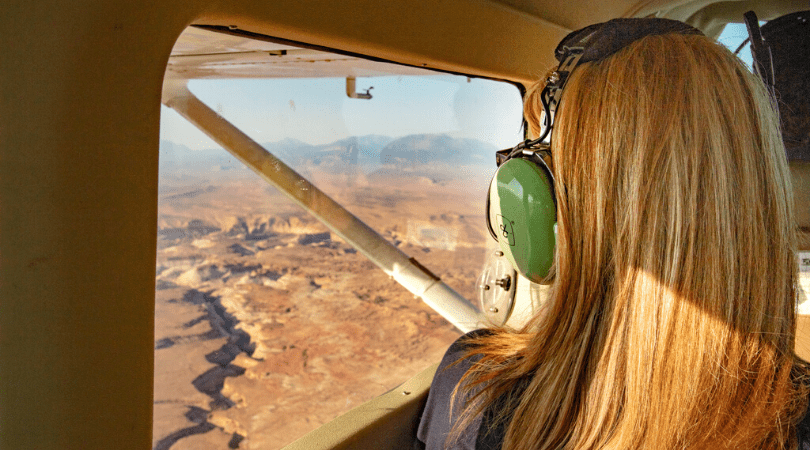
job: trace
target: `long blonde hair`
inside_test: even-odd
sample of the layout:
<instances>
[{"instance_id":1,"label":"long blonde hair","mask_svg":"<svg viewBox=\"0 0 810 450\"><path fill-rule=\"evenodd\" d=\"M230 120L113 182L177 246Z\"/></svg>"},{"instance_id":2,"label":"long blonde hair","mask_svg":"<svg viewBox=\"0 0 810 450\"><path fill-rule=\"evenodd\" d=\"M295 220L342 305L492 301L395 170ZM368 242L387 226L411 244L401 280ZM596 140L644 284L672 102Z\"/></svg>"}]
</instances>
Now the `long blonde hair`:
<instances>
[{"instance_id":1,"label":"long blonde hair","mask_svg":"<svg viewBox=\"0 0 810 450\"><path fill-rule=\"evenodd\" d=\"M795 231L789 175L775 113L763 86L731 53L706 37L670 34L645 37L602 61L584 64L571 74L556 118L552 143L558 210L556 275L544 317L538 317L520 331L499 330L473 340L470 353L482 356L460 383L466 408L456 432L496 401L507 407L496 411L496 419L508 422L503 449L780 449L796 447L796 425L806 410L808 369L794 354L796 287ZM541 84L528 91L524 108L532 131L538 132Z\"/></svg>"}]
</instances>

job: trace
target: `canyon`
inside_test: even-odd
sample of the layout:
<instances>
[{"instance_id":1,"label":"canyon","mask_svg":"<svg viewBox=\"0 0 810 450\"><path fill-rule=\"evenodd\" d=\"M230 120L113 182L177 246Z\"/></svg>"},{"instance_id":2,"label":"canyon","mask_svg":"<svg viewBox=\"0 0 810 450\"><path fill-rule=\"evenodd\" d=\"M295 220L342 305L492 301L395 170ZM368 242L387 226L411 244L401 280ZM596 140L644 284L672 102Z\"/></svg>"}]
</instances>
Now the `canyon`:
<instances>
[{"instance_id":1,"label":"canyon","mask_svg":"<svg viewBox=\"0 0 810 450\"><path fill-rule=\"evenodd\" d=\"M277 449L356 406L385 392L437 361L461 332L296 205L221 150L198 153L163 142L156 270L154 449ZM488 181L484 164L453 168L441 158L430 159L431 145L437 142L451 149L470 144L439 136L419 136L397 142L379 137L354 139L304 151L294 141L274 148L298 164L296 169L405 253L417 259L465 297L475 299L475 285L489 245L483 223L483 197ZM377 146L375 159L364 145Z\"/></svg>"}]
</instances>

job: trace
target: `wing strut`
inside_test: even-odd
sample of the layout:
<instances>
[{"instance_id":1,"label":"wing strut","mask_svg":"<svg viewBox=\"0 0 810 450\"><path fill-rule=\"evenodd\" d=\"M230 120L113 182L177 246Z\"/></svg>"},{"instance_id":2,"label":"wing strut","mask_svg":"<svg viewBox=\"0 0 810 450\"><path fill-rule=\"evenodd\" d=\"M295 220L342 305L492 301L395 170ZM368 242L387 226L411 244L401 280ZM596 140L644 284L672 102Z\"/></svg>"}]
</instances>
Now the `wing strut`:
<instances>
[{"instance_id":1,"label":"wing strut","mask_svg":"<svg viewBox=\"0 0 810 450\"><path fill-rule=\"evenodd\" d=\"M180 114L272 185L292 199L412 293L416 295L464 333L480 327L483 321L477 309L465 298L452 289L414 260L409 257L340 205L229 122L208 107L189 91L184 80L168 80L164 83L162 103Z\"/></svg>"}]
</instances>

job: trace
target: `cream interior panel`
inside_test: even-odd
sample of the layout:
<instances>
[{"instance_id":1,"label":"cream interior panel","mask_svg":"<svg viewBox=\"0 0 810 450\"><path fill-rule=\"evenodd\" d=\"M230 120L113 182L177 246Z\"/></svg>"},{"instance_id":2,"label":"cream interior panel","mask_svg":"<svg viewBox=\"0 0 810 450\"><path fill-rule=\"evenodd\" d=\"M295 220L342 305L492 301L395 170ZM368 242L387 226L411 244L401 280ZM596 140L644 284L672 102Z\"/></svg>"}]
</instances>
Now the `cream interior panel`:
<instances>
[{"instance_id":1,"label":"cream interior panel","mask_svg":"<svg viewBox=\"0 0 810 450\"><path fill-rule=\"evenodd\" d=\"M413 444L420 415L426 401L431 382L438 367L438 363L429 367L398 387L377 398L357 407L304 436L286 447L282 450L370 450L394 448L410 449Z\"/></svg>"},{"instance_id":2,"label":"cream interior panel","mask_svg":"<svg viewBox=\"0 0 810 450\"><path fill-rule=\"evenodd\" d=\"M499 3L477 0L420 1L357 1L171 0L160 2L115 2L92 0L78 2L10 0L0 16L0 68L0 206L0 296L2 303L0 326L0 411L14 411L0 415L0 448L75 449L99 448L144 449L151 447L154 286L160 98L164 72L175 40L189 24L218 25L362 54L406 64L527 83L544 74L553 61L550 52L569 27ZM576 17L599 2L560 2L555 8L559 17ZM626 11L651 2L616 1L611 11Z\"/></svg>"}]
</instances>

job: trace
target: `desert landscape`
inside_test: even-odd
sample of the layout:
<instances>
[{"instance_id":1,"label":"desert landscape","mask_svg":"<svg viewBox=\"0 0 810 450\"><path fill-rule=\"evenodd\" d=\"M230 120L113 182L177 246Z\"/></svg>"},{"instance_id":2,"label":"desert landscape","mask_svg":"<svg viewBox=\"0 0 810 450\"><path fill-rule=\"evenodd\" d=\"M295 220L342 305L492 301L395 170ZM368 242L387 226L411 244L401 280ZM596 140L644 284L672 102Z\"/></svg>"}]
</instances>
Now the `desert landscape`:
<instances>
[{"instance_id":1,"label":"desert landscape","mask_svg":"<svg viewBox=\"0 0 810 450\"><path fill-rule=\"evenodd\" d=\"M161 143L161 178L156 270L155 387L153 446L155 450L222 449L278 449L344 412L391 389L438 360L460 332L300 208L221 149L196 151L165 141ZM481 142L438 135L413 135L397 139L381 136L354 137L318 147L290 139L263 145L410 256L441 277L443 281L469 299L476 300L475 285L486 255L496 245L486 234L483 215L484 195L495 165L490 162L494 148ZM803 357L810 355L810 336L799 332L796 348ZM810 308L805 292L800 292L800 322L806 322ZM801 288L810 290L806 251L800 275Z\"/></svg>"},{"instance_id":2,"label":"desert landscape","mask_svg":"<svg viewBox=\"0 0 810 450\"><path fill-rule=\"evenodd\" d=\"M156 274L155 384L153 448L157 449L277 449L348 410L391 389L438 360L460 332L309 215L222 150L195 151L165 141L161 143L161 182ZM291 140L263 145L409 255L416 258L464 296L475 300L475 285L490 241L483 226L484 193L494 167L490 160L495 149L481 142L438 135L417 135L396 139L380 136L355 137L318 147Z\"/></svg>"}]
</instances>

